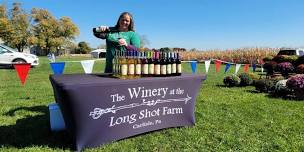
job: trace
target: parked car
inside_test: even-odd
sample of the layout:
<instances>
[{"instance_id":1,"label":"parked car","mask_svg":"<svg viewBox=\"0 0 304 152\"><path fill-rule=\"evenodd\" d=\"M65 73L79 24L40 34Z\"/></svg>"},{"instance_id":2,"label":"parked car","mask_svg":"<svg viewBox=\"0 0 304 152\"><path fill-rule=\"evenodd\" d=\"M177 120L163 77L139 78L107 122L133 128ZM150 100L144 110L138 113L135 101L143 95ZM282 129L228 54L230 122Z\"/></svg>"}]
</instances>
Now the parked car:
<instances>
[{"instance_id":1,"label":"parked car","mask_svg":"<svg viewBox=\"0 0 304 152\"><path fill-rule=\"evenodd\" d=\"M303 56L304 54L304 49L282 49L282 51L281 49L277 55L292 55Z\"/></svg>"},{"instance_id":2,"label":"parked car","mask_svg":"<svg viewBox=\"0 0 304 152\"><path fill-rule=\"evenodd\" d=\"M2 44L0 44L0 65L7 65L11 66L14 63L31 63L31 66L37 66L39 64L39 60L37 56L32 54L24 53L19 52L14 49L9 47Z\"/></svg>"}]
</instances>

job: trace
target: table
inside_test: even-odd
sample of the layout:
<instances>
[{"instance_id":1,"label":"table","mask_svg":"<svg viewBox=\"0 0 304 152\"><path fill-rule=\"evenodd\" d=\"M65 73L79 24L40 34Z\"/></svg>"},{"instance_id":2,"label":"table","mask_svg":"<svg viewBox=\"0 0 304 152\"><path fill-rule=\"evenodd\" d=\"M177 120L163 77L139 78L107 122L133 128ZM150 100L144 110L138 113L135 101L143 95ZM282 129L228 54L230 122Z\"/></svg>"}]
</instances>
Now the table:
<instances>
[{"instance_id":1,"label":"table","mask_svg":"<svg viewBox=\"0 0 304 152\"><path fill-rule=\"evenodd\" d=\"M195 124L194 110L197 92L199 91L202 81L206 79L206 75L190 74L182 74L181 76L167 77L150 77L124 80L112 78L105 74L65 74L61 75L50 75L50 79L53 89L56 102L59 104L68 131L72 136L76 150L81 150L86 147L96 147L114 141L143 133L170 127L186 126L190 126Z\"/></svg>"}]
</instances>

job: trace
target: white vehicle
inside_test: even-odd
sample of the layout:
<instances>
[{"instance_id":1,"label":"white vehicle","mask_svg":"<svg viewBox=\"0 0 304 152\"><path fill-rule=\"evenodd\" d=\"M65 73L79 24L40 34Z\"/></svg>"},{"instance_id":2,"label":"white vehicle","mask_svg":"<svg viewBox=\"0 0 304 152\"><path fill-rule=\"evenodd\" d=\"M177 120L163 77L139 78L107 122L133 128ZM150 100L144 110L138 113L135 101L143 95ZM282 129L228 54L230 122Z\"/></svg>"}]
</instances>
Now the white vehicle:
<instances>
[{"instance_id":1,"label":"white vehicle","mask_svg":"<svg viewBox=\"0 0 304 152\"><path fill-rule=\"evenodd\" d=\"M279 55L292 55L303 56L304 54L304 49L281 49L278 54Z\"/></svg>"},{"instance_id":2,"label":"white vehicle","mask_svg":"<svg viewBox=\"0 0 304 152\"><path fill-rule=\"evenodd\" d=\"M12 65L14 63L31 63L31 66L37 66L39 64L39 60L37 56L32 54L24 53L19 52L14 49L4 45L0 44L0 65Z\"/></svg>"}]
</instances>

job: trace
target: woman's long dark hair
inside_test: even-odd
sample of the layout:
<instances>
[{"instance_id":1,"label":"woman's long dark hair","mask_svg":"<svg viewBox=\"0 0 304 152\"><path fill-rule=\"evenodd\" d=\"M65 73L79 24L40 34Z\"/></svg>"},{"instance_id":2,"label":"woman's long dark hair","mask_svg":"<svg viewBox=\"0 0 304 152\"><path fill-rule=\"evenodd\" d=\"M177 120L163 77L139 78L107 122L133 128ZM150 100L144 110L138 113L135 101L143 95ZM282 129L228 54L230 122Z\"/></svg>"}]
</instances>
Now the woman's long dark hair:
<instances>
[{"instance_id":1,"label":"woman's long dark hair","mask_svg":"<svg viewBox=\"0 0 304 152\"><path fill-rule=\"evenodd\" d=\"M126 15L128 15L130 18L130 24L128 28L129 31L135 31L133 17L129 12L125 12L121 13L121 14L118 20L116 25L115 26L116 29L119 29L119 22L123 16L124 17Z\"/></svg>"}]
</instances>

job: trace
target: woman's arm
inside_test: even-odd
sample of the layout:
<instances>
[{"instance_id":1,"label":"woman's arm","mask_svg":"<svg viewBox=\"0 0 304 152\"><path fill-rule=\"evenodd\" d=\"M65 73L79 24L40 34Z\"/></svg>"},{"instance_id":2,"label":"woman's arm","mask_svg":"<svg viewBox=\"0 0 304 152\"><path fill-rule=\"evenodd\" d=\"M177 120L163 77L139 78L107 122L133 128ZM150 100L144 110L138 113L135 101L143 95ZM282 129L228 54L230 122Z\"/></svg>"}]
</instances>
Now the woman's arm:
<instances>
[{"instance_id":1,"label":"woman's arm","mask_svg":"<svg viewBox=\"0 0 304 152\"><path fill-rule=\"evenodd\" d=\"M94 33L94 36L101 39L106 39L107 35L106 33Z\"/></svg>"}]
</instances>

